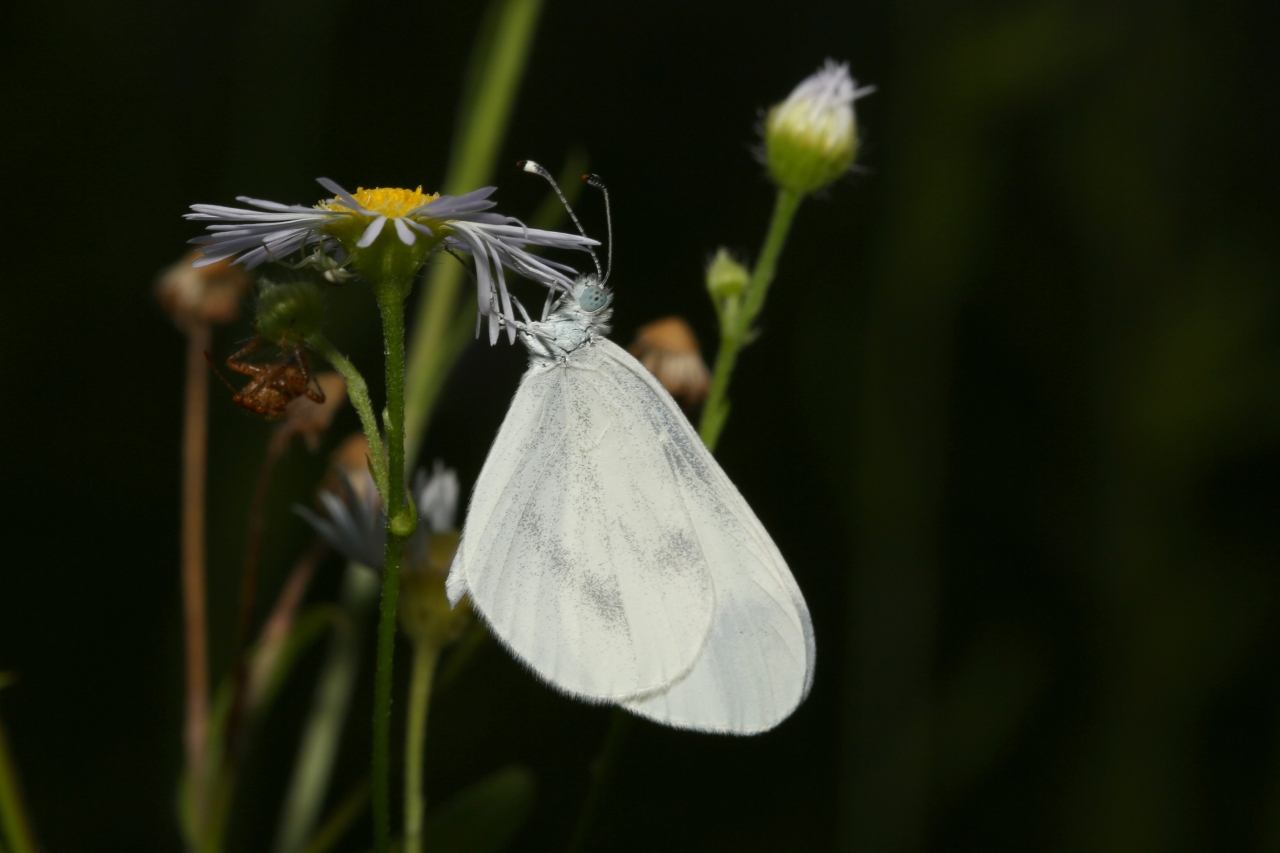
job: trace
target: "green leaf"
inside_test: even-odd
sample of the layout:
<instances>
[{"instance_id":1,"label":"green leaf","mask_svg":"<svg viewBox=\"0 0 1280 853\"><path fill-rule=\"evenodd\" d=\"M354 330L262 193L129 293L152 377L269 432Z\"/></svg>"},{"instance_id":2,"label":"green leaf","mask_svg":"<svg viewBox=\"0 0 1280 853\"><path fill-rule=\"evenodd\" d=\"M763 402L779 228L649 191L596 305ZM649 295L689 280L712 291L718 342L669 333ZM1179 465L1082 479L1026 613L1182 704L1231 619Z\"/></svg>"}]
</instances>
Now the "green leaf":
<instances>
[{"instance_id":1,"label":"green leaf","mask_svg":"<svg viewBox=\"0 0 1280 853\"><path fill-rule=\"evenodd\" d=\"M496 853L507 848L527 820L533 809L536 785L533 773L522 765L509 765L463 790L426 817L424 848L435 853Z\"/></svg>"}]
</instances>

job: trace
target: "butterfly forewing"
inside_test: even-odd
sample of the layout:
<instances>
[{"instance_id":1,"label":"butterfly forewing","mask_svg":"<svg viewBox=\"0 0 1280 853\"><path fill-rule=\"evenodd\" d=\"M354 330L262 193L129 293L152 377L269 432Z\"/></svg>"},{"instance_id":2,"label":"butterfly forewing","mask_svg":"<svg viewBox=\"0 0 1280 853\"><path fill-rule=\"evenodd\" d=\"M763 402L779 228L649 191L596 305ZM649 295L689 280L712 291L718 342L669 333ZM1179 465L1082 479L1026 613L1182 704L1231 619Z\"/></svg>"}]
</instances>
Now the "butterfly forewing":
<instances>
[{"instance_id":1,"label":"butterfly forewing","mask_svg":"<svg viewBox=\"0 0 1280 853\"><path fill-rule=\"evenodd\" d=\"M616 701L659 690L691 671L708 635L716 602L707 559L671 468L665 426L648 418L645 404L598 381L594 347L583 347L564 363L530 366L477 482L458 555L450 574L450 594L455 600L467 590L497 636L536 672L567 692L592 699Z\"/></svg>"},{"instance_id":2,"label":"butterfly forewing","mask_svg":"<svg viewBox=\"0 0 1280 853\"><path fill-rule=\"evenodd\" d=\"M815 650L810 616L800 591L771 538L670 397L643 366L611 342L601 340L595 345L598 374L620 399L651 401L638 407L656 431L661 431L668 467L679 484L678 494L711 574L716 596L716 615L701 657L687 676L663 690L624 702L630 710L667 724L709 731L749 733L767 730L788 716L806 695L812 679Z\"/></svg>"}]
</instances>

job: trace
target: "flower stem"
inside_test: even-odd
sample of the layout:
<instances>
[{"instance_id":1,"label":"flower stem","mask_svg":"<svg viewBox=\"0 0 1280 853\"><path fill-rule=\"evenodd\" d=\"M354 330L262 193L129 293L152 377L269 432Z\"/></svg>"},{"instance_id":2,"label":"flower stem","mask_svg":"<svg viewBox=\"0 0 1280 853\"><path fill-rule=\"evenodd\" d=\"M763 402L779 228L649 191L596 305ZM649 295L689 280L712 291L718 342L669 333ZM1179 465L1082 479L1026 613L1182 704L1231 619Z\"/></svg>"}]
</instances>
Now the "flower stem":
<instances>
[{"instance_id":1,"label":"flower stem","mask_svg":"<svg viewBox=\"0 0 1280 853\"><path fill-rule=\"evenodd\" d=\"M700 425L700 434L707 447L713 452L728 415L729 404L726 395L738 355L746 342L755 319L762 309L792 222L803 196L791 190L779 189L765 241L746 290L742 296L743 302L740 310L734 314L723 314L720 345L708 398L705 405Z\"/></svg>"},{"instance_id":2,"label":"flower stem","mask_svg":"<svg viewBox=\"0 0 1280 853\"><path fill-rule=\"evenodd\" d=\"M0 850L5 850L11 853L37 853L38 848L24 807L22 794L4 728L0 724Z\"/></svg>"},{"instance_id":3,"label":"flower stem","mask_svg":"<svg viewBox=\"0 0 1280 853\"><path fill-rule=\"evenodd\" d=\"M299 853L312 835L323 806L362 658L362 643L378 592L378 578L372 569L349 562L346 569L339 601L347 629L335 631L316 685L311 709L303 731L273 853Z\"/></svg>"},{"instance_id":4,"label":"flower stem","mask_svg":"<svg viewBox=\"0 0 1280 853\"><path fill-rule=\"evenodd\" d=\"M273 439L269 444L255 487L248 523L248 541L241 581L239 612L237 620L234 660L235 669L232 703L226 729L224 761L229 765L238 760L243 725L247 711L249 673L250 667L249 650L253 631L254 617L257 607L261 545L265 522L265 506L272 475L287 446Z\"/></svg>"},{"instance_id":5,"label":"flower stem","mask_svg":"<svg viewBox=\"0 0 1280 853\"><path fill-rule=\"evenodd\" d=\"M423 785L427 723L433 678L440 650L432 643L419 641L415 643L406 726L404 796L404 830L403 853L421 853L426 804L425 789Z\"/></svg>"},{"instance_id":6,"label":"flower stem","mask_svg":"<svg viewBox=\"0 0 1280 853\"><path fill-rule=\"evenodd\" d=\"M194 825L193 840L200 837L207 814L208 781L206 763L209 704L205 561L205 504L209 395L205 353L211 346L212 333L209 323L193 322L188 330L184 419L182 495L181 568L185 634L186 696L184 741L191 798L191 814Z\"/></svg>"},{"instance_id":7,"label":"flower stem","mask_svg":"<svg viewBox=\"0 0 1280 853\"><path fill-rule=\"evenodd\" d=\"M585 850L609 785L614 775L625 742L635 721L635 717L620 709L614 708L605 742L591 768L592 778L587 797L567 849L569 853L578 853Z\"/></svg>"},{"instance_id":8,"label":"flower stem","mask_svg":"<svg viewBox=\"0 0 1280 853\"><path fill-rule=\"evenodd\" d=\"M390 487L388 473L387 448L383 441L365 380L356 367L322 334L317 334L308 339L307 344L330 363L346 382L349 398L359 415L364 431L369 442L371 456L370 461L371 473L385 505L389 505L388 498ZM403 331L401 326L401 341L403 336Z\"/></svg>"},{"instance_id":9,"label":"flower stem","mask_svg":"<svg viewBox=\"0 0 1280 853\"><path fill-rule=\"evenodd\" d=\"M375 283L374 288L382 317L385 346L387 404L384 413L384 427L388 454L387 489L383 496L387 512L387 535L378 636L373 725L372 792L376 853L387 853L390 847L390 738L392 681L401 565L405 544L416 523L416 517L405 491L404 402L405 349L404 344L404 299L410 282L386 280Z\"/></svg>"}]
</instances>

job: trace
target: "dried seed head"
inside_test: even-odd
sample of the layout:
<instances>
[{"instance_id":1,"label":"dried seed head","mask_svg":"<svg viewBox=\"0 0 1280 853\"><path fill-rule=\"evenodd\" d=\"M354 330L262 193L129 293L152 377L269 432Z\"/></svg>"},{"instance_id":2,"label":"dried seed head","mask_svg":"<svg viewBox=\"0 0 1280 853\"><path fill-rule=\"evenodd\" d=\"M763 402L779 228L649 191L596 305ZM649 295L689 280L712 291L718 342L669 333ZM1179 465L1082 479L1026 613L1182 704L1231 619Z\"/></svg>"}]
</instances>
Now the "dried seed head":
<instances>
[{"instance_id":1,"label":"dried seed head","mask_svg":"<svg viewBox=\"0 0 1280 853\"><path fill-rule=\"evenodd\" d=\"M337 412L347 400L346 383L337 372L325 372L314 376L324 398L324 402L318 403L306 396L297 397L289 403L285 411L284 421L277 429L272 441L285 445L295 436L301 436L310 451L315 452L319 447L320 442Z\"/></svg>"},{"instance_id":2,"label":"dried seed head","mask_svg":"<svg viewBox=\"0 0 1280 853\"><path fill-rule=\"evenodd\" d=\"M201 252L192 252L161 274L156 285L157 297L179 328L185 330L197 323L224 324L231 322L238 316L241 301L251 286L251 277L241 266L232 266L228 261L221 261L202 267L193 267L193 263L201 258Z\"/></svg>"},{"instance_id":3,"label":"dried seed head","mask_svg":"<svg viewBox=\"0 0 1280 853\"><path fill-rule=\"evenodd\" d=\"M706 398L709 389L710 373L701 355L698 342L690 327L682 318L673 316L653 322L641 328L629 351L652 372L664 388L687 407L694 406Z\"/></svg>"}]
</instances>

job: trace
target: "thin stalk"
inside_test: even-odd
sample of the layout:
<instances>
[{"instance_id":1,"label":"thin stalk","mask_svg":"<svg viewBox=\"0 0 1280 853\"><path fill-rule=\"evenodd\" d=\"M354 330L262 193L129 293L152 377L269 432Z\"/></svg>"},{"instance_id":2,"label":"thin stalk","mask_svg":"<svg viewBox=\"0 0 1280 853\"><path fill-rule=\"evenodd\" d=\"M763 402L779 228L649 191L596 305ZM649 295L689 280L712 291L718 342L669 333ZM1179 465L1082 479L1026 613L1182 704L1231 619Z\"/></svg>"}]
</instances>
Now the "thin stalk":
<instances>
[{"instance_id":1,"label":"thin stalk","mask_svg":"<svg viewBox=\"0 0 1280 853\"><path fill-rule=\"evenodd\" d=\"M505 0L490 5L489 18L473 50L467 95L464 99L443 191L448 194L460 194L490 181L519 86L522 80L541 11L542 0ZM442 381L466 343L459 344L456 333L459 297L464 272L459 264L436 264L432 269L416 312L408 372L406 430L409 460L416 460ZM466 311L468 324L473 315Z\"/></svg>"},{"instance_id":2,"label":"thin stalk","mask_svg":"<svg viewBox=\"0 0 1280 853\"><path fill-rule=\"evenodd\" d=\"M406 282L384 281L374 286L382 318L385 346L387 403L384 420L389 465L387 491L384 495L388 521L378 638L373 727L372 788L375 853L386 853L390 848L390 741L392 682L401 566L405 544L417 521L405 491L404 402L404 297L408 288Z\"/></svg>"},{"instance_id":3,"label":"thin stalk","mask_svg":"<svg viewBox=\"0 0 1280 853\"><path fill-rule=\"evenodd\" d=\"M635 717L615 707L604 744L599 755L592 765L592 778L587 797L567 849L569 853L579 853L585 849L604 800L605 795L615 773L626 740L635 722Z\"/></svg>"},{"instance_id":4,"label":"thin stalk","mask_svg":"<svg viewBox=\"0 0 1280 853\"><path fill-rule=\"evenodd\" d=\"M404 830L403 853L421 853L423 846L423 829L425 820L426 800L424 784L425 745L432 683L440 651L434 644L420 641L415 643L406 726L404 797Z\"/></svg>"},{"instance_id":5,"label":"thin stalk","mask_svg":"<svg viewBox=\"0 0 1280 853\"><path fill-rule=\"evenodd\" d=\"M38 848L25 805L16 770L3 725L0 723L0 850L6 850L10 853L37 853Z\"/></svg>"},{"instance_id":6,"label":"thin stalk","mask_svg":"<svg viewBox=\"0 0 1280 853\"><path fill-rule=\"evenodd\" d=\"M390 486L388 471L387 449L383 441L365 380L356 367L322 334L317 334L308 339L308 345L330 363L346 382L349 399L359 415L364 432L369 441L371 457L370 462L372 475L385 505L389 506L388 497ZM401 341L403 333L401 328Z\"/></svg>"},{"instance_id":7,"label":"thin stalk","mask_svg":"<svg viewBox=\"0 0 1280 853\"><path fill-rule=\"evenodd\" d=\"M372 569L350 562L346 569L339 605L346 620L346 630L335 631L315 689L311 710L304 726L274 848L275 853L299 853L307 844L321 813L362 657L362 640L378 594L378 577Z\"/></svg>"},{"instance_id":8,"label":"thin stalk","mask_svg":"<svg viewBox=\"0 0 1280 853\"><path fill-rule=\"evenodd\" d=\"M248 650L253 630L254 616L257 604L261 545L265 521L265 505L273 472L288 444L272 440L269 444L256 483L249 516L246 554L242 573L234 655L235 667L232 704L227 726L224 762L230 764L236 760L240 747L243 724L247 709L249 669L250 665Z\"/></svg>"},{"instance_id":9,"label":"thin stalk","mask_svg":"<svg viewBox=\"0 0 1280 853\"><path fill-rule=\"evenodd\" d=\"M324 823L304 849L303 853L328 853L341 839L360 816L369 799L369 784L367 780L355 786L339 804L333 813Z\"/></svg>"},{"instance_id":10,"label":"thin stalk","mask_svg":"<svg viewBox=\"0 0 1280 853\"><path fill-rule=\"evenodd\" d=\"M746 342L755 319L762 310L793 220L803 196L793 191L779 189L770 223L760 255L756 263L748 286L742 297L741 310L729 316L721 331L721 342L710 389L700 426L700 434L708 448L713 452L728 414L727 392L738 355Z\"/></svg>"},{"instance_id":11,"label":"thin stalk","mask_svg":"<svg viewBox=\"0 0 1280 853\"><path fill-rule=\"evenodd\" d=\"M205 505L208 423L208 380L205 353L211 346L211 326L204 322L193 322L189 329L185 385L182 496L181 566L185 638L186 694L184 740L195 834L198 839L207 814L207 775L206 758L209 705L205 549Z\"/></svg>"}]
</instances>

